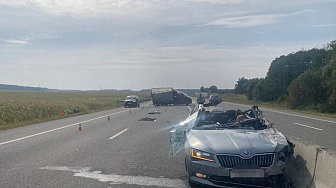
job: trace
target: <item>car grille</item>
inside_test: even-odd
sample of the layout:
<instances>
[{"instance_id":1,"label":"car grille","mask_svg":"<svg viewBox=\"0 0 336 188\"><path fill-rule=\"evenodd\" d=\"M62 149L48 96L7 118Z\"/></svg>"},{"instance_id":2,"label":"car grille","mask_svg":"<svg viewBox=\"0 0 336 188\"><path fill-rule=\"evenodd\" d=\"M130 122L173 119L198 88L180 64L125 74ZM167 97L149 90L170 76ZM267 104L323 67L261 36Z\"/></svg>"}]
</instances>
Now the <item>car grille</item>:
<instances>
[{"instance_id":1,"label":"car grille","mask_svg":"<svg viewBox=\"0 0 336 188\"><path fill-rule=\"evenodd\" d=\"M274 161L274 154L264 154L262 155L255 155L249 159L243 159L243 158L239 156L221 155L217 155L217 157L221 165L226 168L232 168L235 166L244 162L249 163L253 163L260 167L268 167L272 165Z\"/></svg>"}]
</instances>

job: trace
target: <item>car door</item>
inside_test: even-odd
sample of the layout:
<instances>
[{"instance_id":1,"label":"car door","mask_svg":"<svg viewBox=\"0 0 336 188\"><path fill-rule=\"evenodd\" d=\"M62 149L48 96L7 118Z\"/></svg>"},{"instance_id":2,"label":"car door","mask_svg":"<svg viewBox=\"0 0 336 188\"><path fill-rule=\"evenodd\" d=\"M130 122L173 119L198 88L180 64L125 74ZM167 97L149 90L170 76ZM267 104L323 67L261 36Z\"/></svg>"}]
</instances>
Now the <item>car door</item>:
<instances>
[{"instance_id":1,"label":"car door","mask_svg":"<svg viewBox=\"0 0 336 188\"><path fill-rule=\"evenodd\" d=\"M198 113L194 113L185 120L180 123L170 131L170 140L172 147L172 156L175 156L184 146L186 139L187 139L186 136L189 131L194 125Z\"/></svg>"}]
</instances>

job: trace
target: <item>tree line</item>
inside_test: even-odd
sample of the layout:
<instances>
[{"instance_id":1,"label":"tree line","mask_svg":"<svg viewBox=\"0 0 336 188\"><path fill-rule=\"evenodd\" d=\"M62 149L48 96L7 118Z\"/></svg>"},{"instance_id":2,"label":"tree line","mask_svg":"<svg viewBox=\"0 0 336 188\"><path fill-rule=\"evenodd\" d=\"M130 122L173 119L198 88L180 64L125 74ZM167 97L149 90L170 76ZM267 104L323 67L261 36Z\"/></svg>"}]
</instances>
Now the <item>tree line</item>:
<instances>
[{"instance_id":1,"label":"tree line","mask_svg":"<svg viewBox=\"0 0 336 188\"><path fill-rule=\"evenodd\" d=\"M308 50L303 50L286 55L281 56L272 61L265 78L257 78L247 79L243 77L238 79L237 83L235 86L234 93L241 94L245 94L248 100L252 100L266 102L281 102L286 103L291 109L301 109L305 108L312 109L322 112L336 112L336 40L327 44L326 47L320 49L316 48Z\"/></svg>"},{"instance_id":2,"label":"tree line","mask_svg":"<svg viewBox=\"0 0 336 188\"><path fill-rule=\"evenodd\" d=\"M232 89L218 89L217 86L213 85L208 88L207 86L206 89L203 85L202 87L201 85L200 92L213 93L223 94L226 93L232 93Z\"/></svg>"}]
</instances>

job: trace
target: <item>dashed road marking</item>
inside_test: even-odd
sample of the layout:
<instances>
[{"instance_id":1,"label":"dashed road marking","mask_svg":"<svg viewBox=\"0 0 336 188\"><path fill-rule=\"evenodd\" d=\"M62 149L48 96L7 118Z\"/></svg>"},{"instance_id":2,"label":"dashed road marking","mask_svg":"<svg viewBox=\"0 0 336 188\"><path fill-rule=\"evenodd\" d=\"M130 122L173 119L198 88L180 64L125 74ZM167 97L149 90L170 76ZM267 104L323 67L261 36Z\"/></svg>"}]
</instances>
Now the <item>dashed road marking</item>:
<instances>
[{"instance_id":1,"label":"dashed road marking","mask_svg":"<svg viewBox=\"0 0 336 188\"><path fill-rule=\"evenodd\" d=\"M110 114L94 118L80 122L79 122L72 124L64 126L57 128L42 132L38 133L23 137L19 138L4 142L0 143L0 146L3 145L18 141L41 135L52 132L66 128L80 124L81 124L95 120L103 118L105 118L109 115L109 116L118 114L124 112L128 111L129 110L125 110L117 112Z\"/></svg>"},{"instance_id":2,"label":"dashed road marking","mask_svg":"<svg viewBox=\"0 0 336 188\"><path fill-rule=\"evenodd\" d=\"M294 114L283 112L273 110L267 109L265 110L268 111L269 111L282 114L294 116L304 118L316 120L325 122L332 123L336 124L336 122L334 121L327 120L323 119L315 118L307 116L300 115Z\"/></svg>"},{"instance_id":3,"label":"dashed road marking","mask_svg":"<svg viewBox=\"0 0 336 188\"><path fill-rule=\"evenodd\" d=\"M111 184L123 184L143 186L156 187L164 187L181 188L185 188L187 187L184 181L180 179L173 179L161 177L153 178L155 177L141 176L120 175L112 174L104 174L103 175L101 171L91 171L90 173L91 168L89 167L78 167L58 166L45 166L47 167L42 167L38 169L44 170L59 171L66 171L75 172L74 176L77 177L87 178L92 179L98 180L100 182L105 182Z\"/></svg>"},{"instance_id":4,"label":"dashed road marking","mask_svg":"<svg viewBox=\"0 0 336 188\"><path fill-rule=\"evenodd\" d=\"M311 119L315 120L320 121L331 123L332 123L336 124L336 121L327 120L323 119L317 118L301 115L291 113L283 112L275 110L272 110L268 108L262 108L263 111L268 111L281 114L293 116L298 117L304 118ZM239 104L233 103L228 103L226 104L230 104L238 106L249 107L246 105Z\"/></svg>"},{"instance_id":5,"label":"dashed road marking","mask_svg":"<svg viewBox=\"0 0 336 188\"><path fill-rule=\"evenodd\" d=\"M317 130L322 131L323 129L318 128L306 125L298 123L293 123L297 125L298 125L309 128Z\"/></svg>"},{"instance_id":6,"label":"dashed road marking","mask_svg":"<svg viewBox=\"0 0 336 188\"><path fill-rule=\"evenodd\" d=\"M109 138L111 140L122 134L128 130L129 128L130 127L127 128L120 132Z\"/></svg>"}]
</instances>

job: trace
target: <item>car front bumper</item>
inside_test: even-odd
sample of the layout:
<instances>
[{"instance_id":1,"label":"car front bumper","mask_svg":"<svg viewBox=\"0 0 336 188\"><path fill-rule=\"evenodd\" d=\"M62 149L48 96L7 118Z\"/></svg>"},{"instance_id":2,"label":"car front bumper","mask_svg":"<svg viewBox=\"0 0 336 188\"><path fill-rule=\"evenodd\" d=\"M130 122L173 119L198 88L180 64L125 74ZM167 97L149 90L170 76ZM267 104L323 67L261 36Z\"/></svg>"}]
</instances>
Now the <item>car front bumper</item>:
<instances>
[{"instance_id":1,"label":"car front bumper","mask_svg":"<svg viewBox=\"0 0 336 188\"><path fill-rule=\"evenodd\" d=\"M136 107L139 105L135 102L125 102L124 105L124 107Z\"/></svg>"},{"instance_id":2,"label":"car front bumper","mask_svg":"<svg viewBox=\"0 0 336 188\"><path fill-rule=\"evenodd\" d=\"M220 187L235 187L240 186L247 187L268 186L272 177L283 173L285 167L285 163L279 160L274 162L270 167L264 168L257 167L255 168L247 166L247 170L243 169L238 169L238 172L242 172L241 175L246 176L240 178L235 174L236 177L232 177L234 173L233 172L237 172L237 168L235 171L231 168L226 168L222 166L216 157L215 162L201 161L192 161L190 156L188 154L186 157L186 168L191 182L196 183L203 184L211 186ZM252 177L245 177L250 175ZM256 173L251 173L252 172L258 172Z\"/></svg>"}]
</instances>

